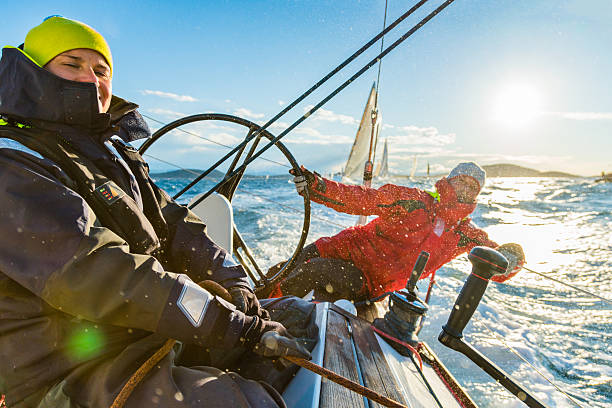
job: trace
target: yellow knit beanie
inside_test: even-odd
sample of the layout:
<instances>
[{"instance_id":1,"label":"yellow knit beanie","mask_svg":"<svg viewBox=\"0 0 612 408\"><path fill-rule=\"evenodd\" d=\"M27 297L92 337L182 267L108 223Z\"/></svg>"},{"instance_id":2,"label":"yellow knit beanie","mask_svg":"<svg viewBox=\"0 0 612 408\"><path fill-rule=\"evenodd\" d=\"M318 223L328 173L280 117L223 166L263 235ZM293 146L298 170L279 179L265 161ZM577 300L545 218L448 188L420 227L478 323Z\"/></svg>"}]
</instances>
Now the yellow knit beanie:
<instances>
[{"instance_id":1,"label":"yellow knit beanie","mask_svg":"<svg viewBox=\"0 0 612 408\"><path fill-rule=\"evenodd\" d=\"M24 45L24 52L29 55L32 59L42 67L56 56L66 51L79 48L91 49L100 53L106 60L109 65L112 74L113 67L111 51L103 36L89 26L81 22L75 20L71 20L60 16L49 16L41 24L31 29L27 34Z\"/></svg>"}]
</instances>

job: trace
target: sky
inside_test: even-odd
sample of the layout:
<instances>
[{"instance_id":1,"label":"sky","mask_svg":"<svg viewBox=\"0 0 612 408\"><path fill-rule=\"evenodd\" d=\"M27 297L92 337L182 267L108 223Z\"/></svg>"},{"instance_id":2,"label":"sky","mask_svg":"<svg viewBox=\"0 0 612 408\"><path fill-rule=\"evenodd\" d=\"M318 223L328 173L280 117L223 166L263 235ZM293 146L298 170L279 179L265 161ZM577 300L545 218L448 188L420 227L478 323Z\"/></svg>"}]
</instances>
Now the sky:
<instances>
[{"instance_id":1,"label":"sky","mask_svg":"<svg viewBox=\"0 0 612 408\"><path fill-rule=\"evenodd\" d=\"M383 125L379 140L388 140L390 172L410 174L416 158L416 175L424 174L428 162L433 173L444 173L459 162L473 160L480 164L511 163L543 171L554 170L592 177L612 168L612 2L608 0L457 0L383 59L379 87L379 107ZM262 125L383 29L385 0L357 1L183 1L163 2L113 1L95 2L55 1L5 1L0 36L3 45L20 45L29 30L47 16L58 14L88 23L105 36L113 52L114 66L113 90L115 94L139 104L153 131L182 116L211 112L235 115ZM377 65L356 80L281 140L299 163L322 173L341 171L348 156L370 88L377 78ZM222 123L196 123L164 137L148 158L153 170L169 170L167 162L190 168L206 168L228 151L208 141L234 147L246 134L246 129ZM381 49L377 44L268 129L276 136L373 58ZM441 4L442 0L431 0L384 38L387 46ZM269 152L252 166L255 172L284 173L280 151ZM417 2L388 0L387 25Z\"/></svg>"}]
</instances>

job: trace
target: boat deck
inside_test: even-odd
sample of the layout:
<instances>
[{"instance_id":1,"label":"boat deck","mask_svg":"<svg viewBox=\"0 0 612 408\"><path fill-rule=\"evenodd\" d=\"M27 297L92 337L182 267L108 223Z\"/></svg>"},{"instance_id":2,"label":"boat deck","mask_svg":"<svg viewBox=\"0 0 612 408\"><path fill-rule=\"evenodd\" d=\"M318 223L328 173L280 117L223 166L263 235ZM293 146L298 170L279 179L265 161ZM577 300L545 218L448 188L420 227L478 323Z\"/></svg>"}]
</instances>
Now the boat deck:
<instances>
[{"instance_id":1,"label":"boat deck","mask_svg":"<svg viewBox=\"0 0 612 408\"><path fill-rule=\"evenodd\" d=\"M403 356L386 343L371 327L370 320L379 314L375 308L360 310L360 314L366 318L358 317L335 305L321 302L317 307L317 320L320 330L320 341L313 351L313 362L383 395L409 407L472 407L476 406L457 384L452 385L453 392L444 383L452 384L454 380L447 372L444 381L438 373L446 371L426 344L422 349L423 369L421 373L417 358ZM369 408L382 406L361 396L354 392L301 368L283 394L288 406L299 408L316 407L323 408L362 407Z\"/></svg>"}]
</instances>

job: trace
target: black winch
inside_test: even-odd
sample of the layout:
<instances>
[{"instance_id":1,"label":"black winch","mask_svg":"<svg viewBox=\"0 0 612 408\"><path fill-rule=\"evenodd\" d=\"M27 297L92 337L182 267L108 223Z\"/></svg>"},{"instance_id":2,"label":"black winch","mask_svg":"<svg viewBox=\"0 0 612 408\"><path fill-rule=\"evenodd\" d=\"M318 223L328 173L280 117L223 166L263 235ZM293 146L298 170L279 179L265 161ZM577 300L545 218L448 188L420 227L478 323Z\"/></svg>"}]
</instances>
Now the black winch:
<instances>
[{"instance_id":1,"label":"black winch","mask_svg":"<svg viewBox=\"0 0 612 408\"><path fill-rule=\"evenodd\" d=\"M428 306L418 298L416 291L416 284L423 272L429 258L429 253L425 251L421 251L416 261L409 279L405 288L398 291L392 292L389 298L389 309L382 320L375 322L376 326L383 326L386 332L403 341L413 346L418 345L418 338L417 336L421 321L428 309ZM404 348L399 346L392 341L391 345L403 354L409 352Z\"/></svg>"}]
</instances>

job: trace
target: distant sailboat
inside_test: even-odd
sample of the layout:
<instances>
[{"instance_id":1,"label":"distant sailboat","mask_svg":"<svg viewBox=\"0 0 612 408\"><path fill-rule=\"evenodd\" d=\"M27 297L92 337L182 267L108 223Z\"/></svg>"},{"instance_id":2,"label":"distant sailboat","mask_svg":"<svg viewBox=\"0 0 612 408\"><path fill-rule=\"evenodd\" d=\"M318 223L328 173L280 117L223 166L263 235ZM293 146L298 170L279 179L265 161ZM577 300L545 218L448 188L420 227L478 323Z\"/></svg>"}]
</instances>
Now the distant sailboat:
<instances>
[{"instance_id":1,"label":"distant sailboat","mask_svg":"<svg viewBox=\"0 0 612 408\"><path fill-rule=\"evenodd\" d=\"M414 179L415 173L416 173L417 163L417 155L415 155L414 157L413 166L410 175L410 179Z\"/></svg>"},{"instance_id":2,"label":"distant sailboat","mask_svg":"<svg viewBox=\"0 0 612 408\"><path fill-rule=\"evenodd\" d=\"M388 154L387 139L385 139L385 141L382 156L380 161L378 164L374 173L374 177L383 178L388 176Z\"/></svg>"},{"instance_id":3,"label":"distant sailboat","mask_svg":"<svg viewBox=\"0 0 612 408\"><path fill-rule=\"evenodd\" d=\"M376 102L377 94L375 85L373 85L366 104L358 130L345 167L343 171L343 178L349 179L354 182L362 180L364 172L364 167L370 152L370 142L373 135L372 146L373 152L375 152L378 134L380 129L381 119L380 113L377 113L375 127L372 135L373 119L372 121L373 112L376 112Z\"/></svg>"}]
</instances>

